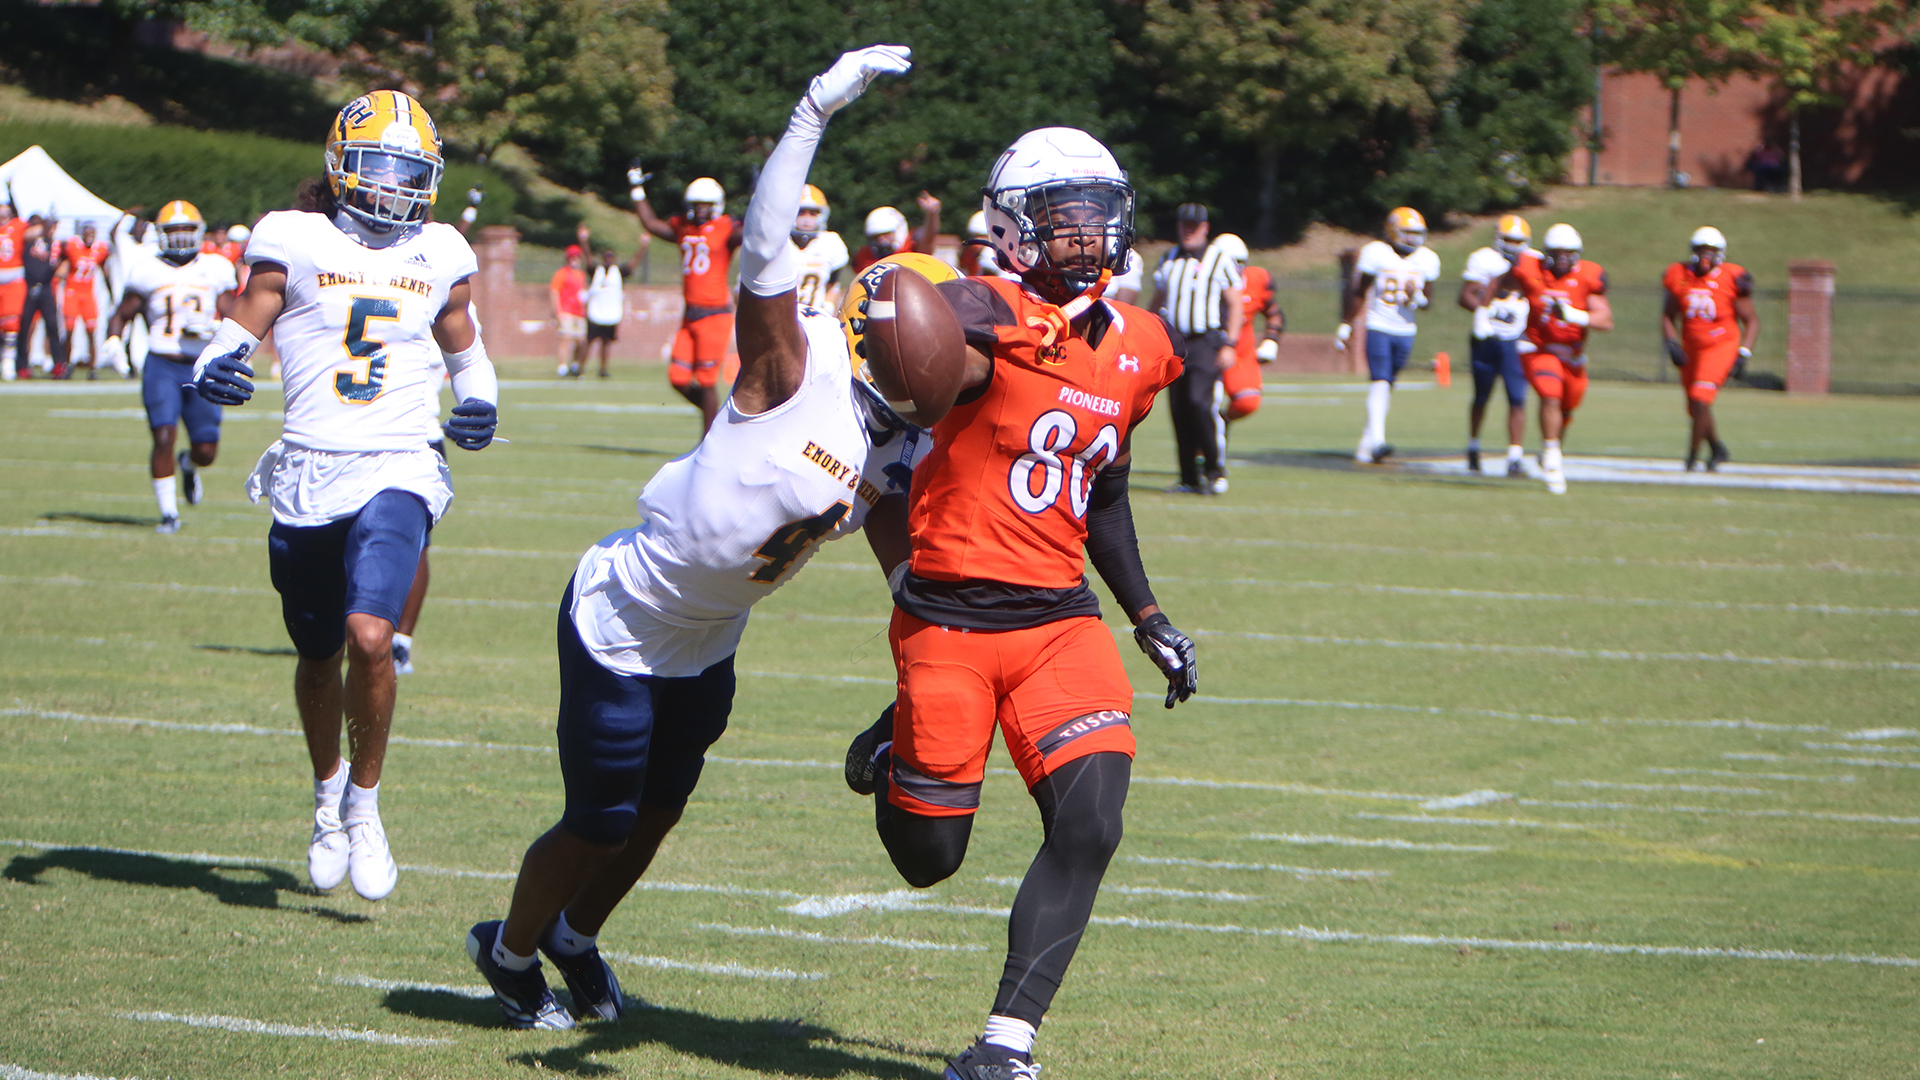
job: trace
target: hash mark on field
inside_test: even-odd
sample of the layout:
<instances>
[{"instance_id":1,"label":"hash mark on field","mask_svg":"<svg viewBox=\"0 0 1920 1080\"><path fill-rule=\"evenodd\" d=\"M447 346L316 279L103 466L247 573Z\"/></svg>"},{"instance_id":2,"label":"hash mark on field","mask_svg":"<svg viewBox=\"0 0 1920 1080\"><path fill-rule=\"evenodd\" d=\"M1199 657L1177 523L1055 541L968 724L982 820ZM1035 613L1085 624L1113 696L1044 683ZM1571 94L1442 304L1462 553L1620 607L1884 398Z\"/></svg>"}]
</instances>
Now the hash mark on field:
<instances>
[{"instance_id":1,"label":"hash mark on field","mask_svg":"<svg viewBox=\"0 0 1920 1080\"><path fill-rule=\"evenodd\" d=\"M1357 819L1422 824L1441 824L1483 827L1547 828L1578 831L1587 831L1588 826L1572 823L1537 821L1511 818L1503 819L1488 819L1442 816L1381 814L1375 813L1359 812L1351 815Z\"/></svg>"},{"instance_id":2,"label":"hash mark on field","mask_svg":"<svg viewBox=\"0 0 1920 1080\"><path fill-rule=\"evenodd\" d=\"M40 1072L13 1065L0 1064L0 1080L115 1080L115 1078L107 1078L97 1077L90 1074L59 1074Z\"/></svg>"},{"instance_id":3,"label":"hash mark on field","mask_svg":"<svg viewBox=\"0 0 1920 1080\"><path fill-rule=\"evenodd\" d=\"M1873 729L1859 730L1843 734L1844 739L1875 741L1898 738L1907 738L1920 736L1920 730L1908 728L1881 728Z\"/></svg>"},{"instance_id":4,"label":"hash mark on field","mask_svg":"<svg viewBox=\"0 0 1920 1080\"><path fill-rule=\"evenodd\" d=\"M827 978L826 972L804 972L781 968L756 968L730 963L709 963L678 961L667 958L612 952L602 952L603 957L632 965L659 970L685 971L706 974L755 979L791 981L815 981Z\"/></svg>"},{"instance_id":5,"label":"hash mark on field","mask_svg":"<svg viewBox=\"0 0 1920 1080\"><path fill-rule=\"evenodd\" d=\"M1714 816L1796 818L1839 822L1920 825L1920 817L1913 817L1781 809L1746 810L1725 808L1678 806L1667 806L1591 801L1564 801L1517 799L1518 805L1546 808L1618 810Z\"/></svg>"},{"instance_id":6,"label":"hash mark on field","mask_svg":"<svg viewBox=\"0 0 1920 1080\"><path fill-rule=\"evenodd\" d=\"M1750 773L1733 770L1724 770L1688 768L1648 767L1647 772L1663 775L1701 775L1734 779L1755 779L1785 781L1854 783L1856 778L1848 773L1838 776L1818 776L1799 774L1765 773Z\"/></svg>"},{"instance_id":7,"label":"hash mark on field","mask_svg":"<svg viewBox=\"0 0 1920 1080\"><path fill-rule=\"evenodd\" d=\"M1396 839L1380 839L1311 834L1266 834L1256 833L1249 836L1251 840L1280 842L1303 846L1334 846L1432 852L1489 853L1500 849L1489 845L1466 845L1418 842Z\"/></svg>"},{"instance_id":8,"label":"hash mark on field","mask_svg":"<svg viewBox=\"0 0 1920 1080\"><path fill-rule=\"evenodd\" d=\"M1463 808L1510 800L1513 795L1488 789L1482 789L1455 796L1431 799L1421 803L1421 810L1442 810Z\"/></svg>"},{"instance_id":9,"label":"hash mark on field","mask_svg":"<svg viewBox=\"0 0 1920 1080\"><path fill-rule=\"evenodd\" d=\"M693 927L739 936L767 937L833 945L869 945L917 951L947 951L972 952L985 951L985 945L968 943L957 944L887 937L838 937L812 932L772 927L738 927L725 924L697 923Z\"/></svg>"},{"instance_id":10,"label":"hash mark on field","mask_svg":"<svg viewBox=\"0 0 1920 1080\"><path fill-rule=\"evenodd\" d=\"M216 1015L175 1014L163 1012L128 1012L115 1014L119 1018L145 1022L177 1023L192 1027L248 1034L257 1034L287 1037L319 1038L331 1041L349 1041L398 1046L420 1047L452 1044L454 1040L435 1038L390 1035L367 1030L312 1026L298 1026Z\"/></svg>"},{"instance_id":11,"label":"hash mark on field","mask_svg":"<svg viewBox=\"0 0 1920 1080\"><path fill-rule=\"evenodd\" d=\"M786 913L813 918L832 918L862 911L893 912L925 912L1006 916L1011 912L1009 908L946 904L937 902L934 898L908 889L898 889L879 894L847 894L801 897L799 901L782 909Z\"/></svg>"},{"instance_id":12,"label":"hash mark on field","mask_svg":"<svg viewBox=\"0 0 1920 1080\"><path fill-rule=\"evenodd\" d=\"M1747 795L1763 796L1781 794L1773 790L1706 785L1668 784L1646 784L1589 780L1567 781L1555 780L1553 785L1564 787L1577 787L1593 789L1634 791L1655 793L1673 791L1688 793Z\"/></svg>"},{"instance_id":13,"label":"hash mark on field","mask_svg":"<svg viewBox=\"0 0 1920 1080\"><path fill-rule=\"evenodd\" d=\"M1311 868L1277 864L1244 863L1225 861L1131 855L1125 857L1127 861L1143 865L1190 867L1204 869L1273 872L1291 874L1301 880L1321 877L1342 880L1371 880L1391 876L1391 871Z\"/></svg>"},{"instance_id":14,"label":"hash mark on field","mask_svg":"<svg viewBox=\"0 0 1920 1080\"><path fill-rule=\"evenodd\" d=\"M488 986L458 986L400 980L385 980L362 975L335 975L331 980L335 985L359 987L384 991L417 991L450 995L479 1000L491 999L495 994Z\"/></svg>"},{"instance_id":15,"label":"hash mark on field","mask_svg":"<svg viewBox=\"0 0 1920 1080\"><path fill-rule=\"evenodd\" d=\"M1840 743L1802 743L1804 748L1813 750L1842 751L1853 753L1920 753L1920 747L1908 746L1880 746Z\"/></svg>"},{"instance_id":16,"label":"hash mark on field","mask_svg":"<svg viewBox=\"0 0 1920 1080\"><path fill-rule=\"evenodd\" d=\"M1197 899L1228 902L1249 902L1264 899L1258 896L1234 893L1229 891L1201 891L1154 887L1102 884L1101 894L1112 893L1125 896L1150 896L1183 899ZM990 884L1018 887L1023 884L1023 879L1018 877L988 876L981 879Z\"/></svg>"}]
</instances>

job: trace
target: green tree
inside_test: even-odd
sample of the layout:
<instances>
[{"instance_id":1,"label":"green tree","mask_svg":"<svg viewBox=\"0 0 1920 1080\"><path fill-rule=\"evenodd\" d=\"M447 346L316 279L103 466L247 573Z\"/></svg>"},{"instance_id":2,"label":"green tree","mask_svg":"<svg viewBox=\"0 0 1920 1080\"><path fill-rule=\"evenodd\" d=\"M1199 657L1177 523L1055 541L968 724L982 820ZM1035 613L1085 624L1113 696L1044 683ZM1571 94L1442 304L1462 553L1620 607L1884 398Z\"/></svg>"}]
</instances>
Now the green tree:
<instances>
[{"instance_id":1,"label":"green tree","mask_svg":"<svg viewBox=\"0 0 1920 1080\"><path fill-rule=\"evenodd\" d=\"M1830 88L1836 77L1847 67L1864 67L1874 63L1874 51L1907 16L1906 6L1893 0L1880 0L1865 7L1837 9L1819 0L1776 0L1757 4L1753 13L1753 36L1746 65L1757 74L1774 78L1784 95L1789 118L1789 194L1797 200L1802 194L1802 165L1800 145L1800 115L1804 108L1840 103Z\"/></svg>"},{"instance_id":2,"label":"green tree","mask_svg":"<svg viewBox=\"0 0 1920 1080\"><path fill-rule=\"evenodd\" d=\"M1749 68L1755 39L1751 25L1756 8L1755 0L1594 0L1593 20L1602 59L1625 72L1655 74L1670 93L1668 153L1668 179L1677 187L1681 182L1680 157L1681 147L1680 116L1682 92L1689 79L1701 79L1713 88Z\"/></svg>"},{"instance_id":3,"label":"green tree","mask_svg":"<svg viewBox=\"0 0 1920 1080\"><path fill-rule=\"evenodd\" d=\"M1424 130L1436 114L1436 100L1455 73L1455 48L1465 28L1465 0L1146 0L1142 33L1133 55L1160 84L1160 94L1190 109L1201 124L1252 149L1257 180L1255 242L1272 243L1278 238L1283 155L1319 157L1346 146L1362 161L1381 163L1390 147L1363 144L1375 120L1385 115L1403 116L1415 131Z\"/></svg>"}]
</instances>

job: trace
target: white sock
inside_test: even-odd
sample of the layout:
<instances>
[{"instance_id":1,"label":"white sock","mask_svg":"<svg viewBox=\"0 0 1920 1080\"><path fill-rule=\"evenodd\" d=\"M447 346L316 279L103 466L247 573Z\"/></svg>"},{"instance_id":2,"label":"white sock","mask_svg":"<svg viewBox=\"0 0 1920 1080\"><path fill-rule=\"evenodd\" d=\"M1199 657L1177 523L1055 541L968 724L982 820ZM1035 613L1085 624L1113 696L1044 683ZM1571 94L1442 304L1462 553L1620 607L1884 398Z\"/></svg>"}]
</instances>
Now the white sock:
<instances>
[{"instance_id":1,"label":"white sock","mask_svg":"<svg viewBox=\"0 0 1920 1080\"><path fill-rule=\"evenodd\" d=\"M1020 1019L998 1015L989 1015L981 1041L1005 1048L1015 1053L1030 1056L1037 1032L1034 1026Z\"/></svg>"},{"instance_id":2,"label":"white sock","mask_svg":"<svg viewBox=\"0 0 1920 1080\"><path fill-rule=\"evenodd\" d=\"M391 638L393 645L406 650L410 651L413 640L410 635L395 632Z\"/></svg>"},{"instance_id":3,"label":"white sock","mask_svg":"<svg viewBox=\"0 0 1920 1080\"><path fill-rule=\"evenodd\" d=\"M165 518L178 518L178 513L176 481L173 476L152 480L153 490L161 516Z\"/></svg>"},{"instance_id":4,"label":"white sock","mask_svg":"<svg viewBox=\"0 0 1920 1080\"><path fill-rule=\"evenodd\" d=\"M1367 401L1367 423L1366 436L1371 445L1378 446L1386 441L1385 424L1389 409L1392 390L1392 383L1382 380L1377 380L1370 383Z\"/></svg>"},{"instance_id":5,"label":"white sock","mask_svg":"<svg viewBox=\"0 0 1920 1080\"><path fill-rule=\"evenodd\" d=\"M1509 461L1518 461L1522 459L1523 455L1523 447L1518 444L1510 444L1507 450L1507 457Z\"/></svg>"},{"instance_id":6,"label":"white sock","mask_svg":"<svg viewBox=\"0 0 1920 1080\"><path fill-rule=\"evenodd\" d=\"M597 935L586 935L571 928L563 911L557 921L548 939L548 945L553 951L565 956L577 956L593 950L597 947Z\"/></svg>"},{"instance_id":7,"label":"white sock","mask_svg":"<svg viewBox=\"0 0 1920 1080\"><path fill-rule=\"evenodd\" d=\"M1481 448L1480 440L1477 436L1469 439L1468 449L1477 453Z\"/></svg>"},{"instance_id":8,"label":"white sock","mask_svg":"<svg viewBox=\"0 0 1920 1080\"><path fill-rule=\"evenodd\" d=\"M379 787L377 783L372 788L364 788L356 784L349 782L345 797L345 811L342 816L343 822L349 824L359 821L379 821L378 797Z\"/></svg>"},{"instance_id":9,"label":"white sock","mask_svg":"<svg viewBox=\"0 0 1920 1080\"><path fill-rule=\"evenodd\" d=\"M348 769L343 761L336 765L333 775L327 779L314 781L314 793L316 808L327 807L338 813L348 780Z\"/></svg>"},{"instance_id":10,"label":"white sock","mask_svg":"<svg viewBox=\"0 0 1920 1080\"><path fill-rule=\"evenodd\" d=\"M521 956L512 952L504 946L504 934L498 934L492 952L493 962L508 970L518 972L529 970L536 962L536 957L532 954Z\"/></svg>"},{"instance_id":11,"label":"white sock","mask_svg":"<svg viewBox=\"0 0 1920 1080\"><path fill-rule=\"evenodd\" d=\"M1545 440L1541 454L1541 464L1544 469L1558 469L1561 465L1561 452L1558 440Z\"/></svg>"}]
</instances>

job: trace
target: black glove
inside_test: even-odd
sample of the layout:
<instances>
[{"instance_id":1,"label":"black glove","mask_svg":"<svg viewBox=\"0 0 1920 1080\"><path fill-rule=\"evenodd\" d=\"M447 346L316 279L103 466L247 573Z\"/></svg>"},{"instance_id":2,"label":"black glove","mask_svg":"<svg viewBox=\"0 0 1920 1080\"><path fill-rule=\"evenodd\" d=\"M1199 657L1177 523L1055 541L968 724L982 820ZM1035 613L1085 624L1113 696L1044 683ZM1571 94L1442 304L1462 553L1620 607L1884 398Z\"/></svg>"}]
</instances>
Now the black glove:
<instances>
[{"instance_id":1,"label":"black glove","mask_svg":"<svg viewBox=\"0 0 1920 1080\"><path fill-rule=\"evenodd\" d=\"M465 450L478 451L490 444L497 428L497 409L494 404L477 398L469 398L454 406L451 419L443 426L447 440Z\"/></svg>"},{"instance_id":2,"label":"black glove","mask_svg":"<svg viewBox=\"0 0 1920 1080\"><path fill-rule=\"evenodd\" d=\"M1730 379L1740 379L1744 377L1751 354L1751 350L1742 346L1738 351L1737 358L1730 372Z\"/></svg>"},{"instance_id":3,"label":"black glove","mask_svg":"<svg viewBox=\"0 0 1920 1080\"><path fill-rule=\"evenodd\" d=\"M1669 360L1675 368L1683 368L1687 361L1686 353L1679 341L1670 339L1665 339L1664 343Z\"/></svg>"},{"instance_id":4,"label":"black glove","mask_svg":"<svg viewBox=\"0 0 1920 1080\"><path fill-rule=\"evenodd\" d=\"M1175 628L1164 614L1156 612L1145 619L1135 628L1134 635L1141 649L1166 676L1169 684L1165 705L1168 710L1193 695L1197 689L1197 659L1194 643L1189 637Z\"/></svg>"},{"instance_id":5,"label":"black glove","mask_svg":"<svg viewBox=\"0 0 1920 1080\"><path fill-rule=\"evenodd\" d=\"M251 350L243 346L209 361L194 388L204 400L220 406L239 406L250 400L254 393L253 369L244 362Z\"/></svg>"}]
</instances>

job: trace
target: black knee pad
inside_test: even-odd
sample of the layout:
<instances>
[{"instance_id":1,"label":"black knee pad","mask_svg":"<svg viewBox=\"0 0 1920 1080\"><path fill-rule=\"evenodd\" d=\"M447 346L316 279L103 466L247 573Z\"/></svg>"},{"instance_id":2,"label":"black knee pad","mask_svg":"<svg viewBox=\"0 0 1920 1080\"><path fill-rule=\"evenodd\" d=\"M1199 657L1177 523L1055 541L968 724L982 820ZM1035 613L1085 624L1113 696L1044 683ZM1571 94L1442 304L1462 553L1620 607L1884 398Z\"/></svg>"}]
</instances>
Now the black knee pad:
<instances>
[{"instance_id":1,"label":"black knee pad","mask_svg":"<svg viewBox=\"0 0 1920 1080\"><path fill-rule=\"evenodd\" d=\"M908 884L915 888L928 888L952 876L962 865L969 841L974 816L933 817L914 814L892 805L887 798L886 772L883 766L879 773L879 783L875 792L876 829L897 870Z\"/></svg>"}]
</instances>

